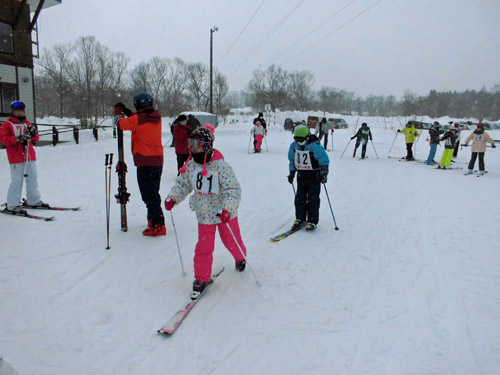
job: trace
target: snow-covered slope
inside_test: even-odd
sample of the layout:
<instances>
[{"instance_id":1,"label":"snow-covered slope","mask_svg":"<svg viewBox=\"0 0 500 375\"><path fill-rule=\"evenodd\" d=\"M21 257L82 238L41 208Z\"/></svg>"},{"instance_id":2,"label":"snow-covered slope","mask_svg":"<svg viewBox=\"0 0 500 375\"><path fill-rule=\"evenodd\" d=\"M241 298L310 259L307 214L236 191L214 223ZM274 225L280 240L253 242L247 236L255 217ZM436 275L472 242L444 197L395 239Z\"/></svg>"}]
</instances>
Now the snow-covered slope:
<instances>
[{"instance_id":1,"label":"snow-covered slope","mask_svg":"<svg viewBox=\"0 0 500 375\"><path fill-rule=\"evenodd\" d=\"M380 159L376 159L370 144L368 160L351 159L352 147L339 159L354 129L336 130L328 188L340 231L335 231L326 198L323 192L320 223L316 233L300 232L275 245L268 238L290 227L294 216L292 187L287 183L289 133L271 125L267 140L269 153L247 154L251 117L240 118L238 124L221 126L216 130L216 145L233 166L243 187L240 221L251 265L263 284L259 289L250 273L236 274L230 254L217 242L214 262L227 268L173 337L158 336L155 331L179 308L191 289L193 249L197 238L196 218L185 203L173 211L188 277L182 278L169 214L167 238L143 238L140 233L146 221L129 152L129 233L120 232L119 206L112 203L111 250L105 251L104 153L117 151L110 131L101 133L99 142L83 137L80 146L70 143L37 149L39 177L43 199L56 205L82 205L82 211L56 213L56 221L47 223L0 215L0 353L22 375L157 374L496 374L500 366L500 258L498 246L500 151L488 149L485 162L489 171L486 177L463 176L463 170L438 171L423 164L399 162L386 156L395 135L382 119L364 118L373 126L374 140ZM161 193L164 198L175 178L175 156L172 148L167 148ZM10 178L5 152L0 153L0 193L4 200ZM403 156L404 142L399 135L391 155ZM423 136L417 147L417 158L422 158L429 150ZM463 167L471 151L462 149L456 164ZM164 144L170 136L165 126ZM113 193L117 186L113 175Z\"/></svg>"}]
</instances>

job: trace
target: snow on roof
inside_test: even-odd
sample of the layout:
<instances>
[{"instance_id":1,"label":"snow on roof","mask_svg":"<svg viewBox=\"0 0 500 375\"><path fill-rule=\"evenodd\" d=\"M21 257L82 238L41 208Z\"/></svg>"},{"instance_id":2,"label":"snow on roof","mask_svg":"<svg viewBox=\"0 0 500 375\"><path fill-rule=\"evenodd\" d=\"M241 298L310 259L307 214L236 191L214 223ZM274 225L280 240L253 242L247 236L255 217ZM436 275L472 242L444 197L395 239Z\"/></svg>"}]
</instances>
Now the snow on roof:
<instances>
[{"instance_id":1,"label":"snow on roof","mask_svg":"<svg viewBox=\"0 0 500 375\"><path fill-rule=\"evenodd\" d=\"M205 112L199 112L189 111L185 111L180 114L182 114L186 115L191 114L195 116L214 116L216 115L211 113Z\"/></svg>"}]
</instances>

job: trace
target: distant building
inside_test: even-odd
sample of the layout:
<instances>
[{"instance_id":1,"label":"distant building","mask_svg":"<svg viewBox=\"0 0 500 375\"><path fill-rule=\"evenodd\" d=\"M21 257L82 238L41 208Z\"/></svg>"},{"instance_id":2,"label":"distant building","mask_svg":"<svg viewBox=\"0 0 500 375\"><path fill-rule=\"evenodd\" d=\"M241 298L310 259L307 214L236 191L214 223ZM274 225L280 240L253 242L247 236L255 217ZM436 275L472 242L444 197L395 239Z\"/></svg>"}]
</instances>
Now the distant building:
<instances>
[{"instance_id":1,"label":"distant building","mask_svg":"<svg viewBox=\"0 0 500 375\"><path fill-rule=\"evenodd\" d=\"M38 34L36 25L38 17L42 9L56 5L61 4L62 0L0 0L0 123L6 120L10 112L10 102L21 99L26 105L26 115L33 123L35 120L35 101L33 65L33 59L38 56Z\"/></svg>"}]
</instances>

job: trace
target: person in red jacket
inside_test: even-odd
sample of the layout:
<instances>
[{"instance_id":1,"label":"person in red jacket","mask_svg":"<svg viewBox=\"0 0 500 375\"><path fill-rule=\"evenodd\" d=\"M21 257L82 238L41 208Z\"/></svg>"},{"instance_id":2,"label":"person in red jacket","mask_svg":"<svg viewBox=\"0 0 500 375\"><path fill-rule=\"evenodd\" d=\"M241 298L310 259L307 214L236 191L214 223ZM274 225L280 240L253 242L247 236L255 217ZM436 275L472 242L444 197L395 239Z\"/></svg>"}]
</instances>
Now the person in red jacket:
<instances>
[{"instance_id":1,"label":"person in red jacket","mask_svg":"<svg viewBox=\"0 0 500 375\"><path fill-rule=\"evenodd\" d=\"M26 119L25 112L25 104L19 101L11 102L12 115L0 127L0 141L6 148L11 174L11 181L8 192L7 199L7 210L20 212L22 208L21 204L23 181L26 176L26 192L27 204L33 206L42 206L46 204L41 200L37 179L36 158L36 153L33 146L40 139L36 128Z\"/></svg>"},{"instance_id":2,"label":"person in red jacket","mask_svg":"<svg viewBox=\"0 0 500 375\"><path fill-rule=\"evenodd\" d=\"M175 127L174 125L173 133L175 140L175 150L177 157L177 167L178 171L180 170L189 157L190 153L188 145L188 141L189 137L192 132L192 128L187 124L187 116L182 114L177 118Z\"/></svg>"},{"instance_id":3,"label":"person in red jacket","mask_svg":"<svg viewBox=\"0 0 500 375\"><path fill-rule=\"evenodd\" d=\"M159 192L164 159L163 156L162 133L162 120L159 111L155 110L153 106L153 98L148 93L139 93L134 98L134 106L138 112L134 113L122 103L115 104L115 107L121 107L123 113L126 117L119 120L118 125L122 131L132 131L132 151L135 165L137 168L137 178L142 200L146 204L147 210L148 228L143 231L143 235L148 236L162 236L166 235L166 230L164 217L161 205L161 198Z\"/></svg>"}]
</instances>

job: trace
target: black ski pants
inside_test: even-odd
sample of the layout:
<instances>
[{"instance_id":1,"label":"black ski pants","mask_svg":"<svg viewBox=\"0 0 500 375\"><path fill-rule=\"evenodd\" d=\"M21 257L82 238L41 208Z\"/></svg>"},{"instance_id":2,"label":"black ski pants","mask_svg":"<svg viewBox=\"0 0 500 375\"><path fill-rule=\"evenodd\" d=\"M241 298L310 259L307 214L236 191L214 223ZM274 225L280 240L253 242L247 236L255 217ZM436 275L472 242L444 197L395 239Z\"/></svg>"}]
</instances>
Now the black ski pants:
<instances>
[{"instance_id":1,"label":"black ski pants","mask_svg":"<svg viewBox=\"0 0 500 375\"><path fill-rule=\"evenodd\" d=\"M164 225L165 223L164 217L161 206L161 198L159 192L163 166L144 166L142 167L137 167L137 177L139 188L143 202L146 204L147 210L147 218L151 221L153 225Z\"/></svg>"},{"instance_id":2,"label":"black ski pants","mask_svg":"<svg viewBox=\"0 0 500 375\"><path fill-rule=\"evenodd\" d=\"M479 157L479 169L480 171L484 171L485 169L484 157L485 153L481 152L472 152L471 157L471 159L469 163L468 168L470 170L474 169L475 164L478 157Z\"/></svg>"},{"instance_id":3,"label":"black ski pants","mask_svg":"<svg viewBox=\"0 0 500 375\"><path fill-rule=\"evenodd\" d=\"M303 221L306 221L311 223L318 224L319 218L320 199L321 185L320 183L308 185L297 183L297 190L295 200L296 219Z\"/></svg>"},{"instance_id":4,"label":"black ski pants","mask_svg":"<svg viewBox=\"0 0 500 375\"><path fill-rule=\"evenodd\" d=\"M327 150L328 142L328 132L324 133L320 133L319 140L321 141L324 137L324 149Z\"/></svg>"},{"instance_id":5,"label":"black ski pants","mask_svg":"<svg viewBox=\"0 0 500 375\"><path fill-rule=\"evenodd\" d=\"M179 171L184 164L187 160L189 158L189 154L176 154L177 156L177 163L178 175L180 174Z\"/></svg>"},{"instance_id":6,"label":"black ski pants","mask_svg":"<svg viewBox=\"0 0 500 375\"><path fill-rule=\"evenodd\" d=\"M413 143L406 143L407 153L406 159L412 159L414 158L413 153L412 146L413 148Z\"/></svg>"},{"instance_id":7,"label":"black ski pants","mask_svg":"<svg viewBox=\"0 0 500 375\"><path fill-rule=\"evenodd\" d=\"M361 144L362 146L362 153L361 157L364 158L365 158L366 154L366 152L368 141L367 139L362 139L358 138L355 145L355 150L354 154L355 154L357 149Z\"/></svg>"}]
</instances>

